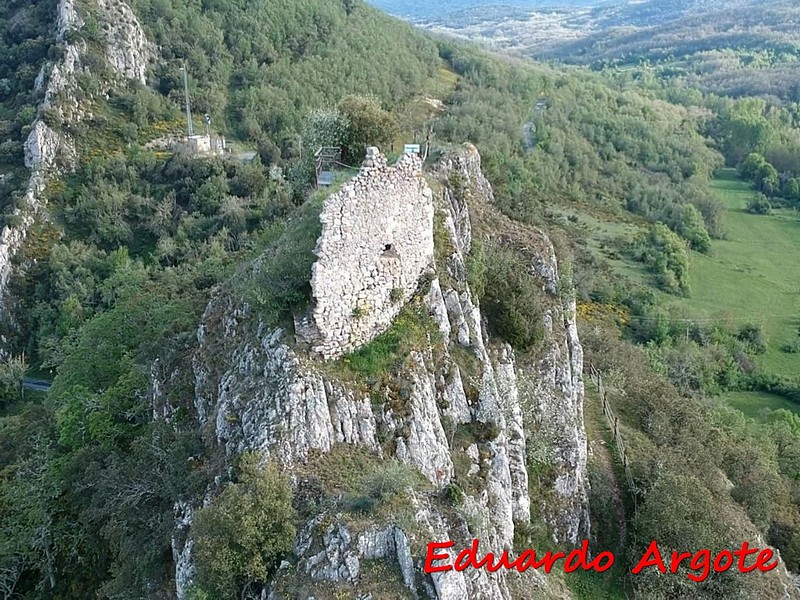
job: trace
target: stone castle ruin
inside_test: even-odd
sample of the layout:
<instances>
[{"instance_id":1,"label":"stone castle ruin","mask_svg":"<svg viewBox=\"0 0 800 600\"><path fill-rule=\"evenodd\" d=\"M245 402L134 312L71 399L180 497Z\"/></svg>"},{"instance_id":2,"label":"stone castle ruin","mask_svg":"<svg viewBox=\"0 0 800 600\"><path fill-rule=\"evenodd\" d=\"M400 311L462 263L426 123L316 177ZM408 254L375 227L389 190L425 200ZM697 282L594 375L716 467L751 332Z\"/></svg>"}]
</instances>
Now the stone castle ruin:
<instances>
[{"instance_id":1,"label":"stone castle ruin","mask_svg":"<svg viewBox=\"0 0 800 600\"><path fill-rule=\"evenodd\" d=\"M417 155L404 154L393 167L376 148L370 148L358 175L325 201L321 215L322 231L315 252L318 259L312 268L312 308L310 314L296 323L298 338L311 345L312 352L326 359L335 359L364 345L386 330L418 286L420 278L432 266L434 253L433 222L434 215L433 194L422 175L422 162Z\"/></svg>"}]
</instances>

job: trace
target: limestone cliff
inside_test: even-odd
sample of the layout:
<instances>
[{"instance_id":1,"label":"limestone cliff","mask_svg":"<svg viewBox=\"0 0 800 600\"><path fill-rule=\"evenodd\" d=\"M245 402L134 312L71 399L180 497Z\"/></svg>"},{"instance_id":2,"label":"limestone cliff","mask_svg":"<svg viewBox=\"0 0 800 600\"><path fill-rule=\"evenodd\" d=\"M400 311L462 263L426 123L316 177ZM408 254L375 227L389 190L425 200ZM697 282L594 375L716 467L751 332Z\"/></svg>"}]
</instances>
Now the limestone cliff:
<instances>
[{"instance_id":1,"label":"limestone cliff","mask_svg":"<svg viewBox=\"0 0 800 600\"><path fill-rule=\"evenodd\" d=\"M0 234L0 307L4 304L8 282L12 269L12 260L21 247L30 228L46 204L45 189L47 180L57 172L71 169L77 158L75 145L63 126L73 125L82 119L86 110L86 100L81 100L76 74L87 69L82 65L88 46L84 41L70 41L77 38L69 33L78 31L86 24L75 0L59 0L57 11L55 38L62 51L60 60L43 66L36 80L36 91L42 93L40 109L25 144L25 165L32 173L21 204L14 210L15 226L5 226ZM102 29L107 59L112 72L123 78L135 79L144 83L144 78L153 50L131 10L123 0L98 0L97 5L89 6ZM54 130L53 121L57 121L62 126ZM45 110L49 115L45 121Z\"/></svg>"},{"instance_id":2,"label":"limestone cliff","mask_svg":"<svg viewBox=\"0 0 800 600\"><path fill-rule=\"evenodd\" d=\"M559 297L558 268L550 242L539 232L542 251L532 251L530 273L552 297L545 314L546 340L541 350L521 364L508 344L491 339L466 277L472 228L469 206L476 203L491 211L491 187L480 172L480 157L471 145L446 156L428 184L415 158L406 157L392 170L381 156L372 156L355 179L325 202L314 270L312 304L297 333L318 337L303 345L304 336L264 326L255 310L224 289L209 303L197 334L199 345L194 360L196 411L209 439L229 460L246 450L258 450L265 460L276 460L291 474L299 490L316 476L315 465L329 453L362 453L381 463L409 465L429 483L406 490L406 513L375 511L366 520L338 502L310 516L298 532L293 563L285 562L268 592L271 597L284 597L301 588L323 599L330 584L350 598L370 591L367 566L379 558L392 562L401 594L411 598L487 598L569 597L559 581L534 572L523 574L446 572L428 576L421 570L427 541L451 539L461 546L478 537L484 550L514 550L515 534L530 529L532 510L528 470L530 445L547 446L545 460L556 470L551 503L535 497L533 507L551 524L554 537L569 544L587 533L585 443L582 419L582 358L570 298ZM424 338L390 371L368 385L348 375L346 353L411 317L423 322ZM191 507L181 505L174 550L178 596L183 599L192 580ZM360 326L352 304L367 299L386 312ZM323 286L338 282L333 264L349 277L367 276L332 293ZM335 335L357 331L357 338L346 335L319 351L328 323ZM449 185L455 171L460 175L458 193ZM437 237L435 254L427 243Z\"/></svg>"}]
</instances>

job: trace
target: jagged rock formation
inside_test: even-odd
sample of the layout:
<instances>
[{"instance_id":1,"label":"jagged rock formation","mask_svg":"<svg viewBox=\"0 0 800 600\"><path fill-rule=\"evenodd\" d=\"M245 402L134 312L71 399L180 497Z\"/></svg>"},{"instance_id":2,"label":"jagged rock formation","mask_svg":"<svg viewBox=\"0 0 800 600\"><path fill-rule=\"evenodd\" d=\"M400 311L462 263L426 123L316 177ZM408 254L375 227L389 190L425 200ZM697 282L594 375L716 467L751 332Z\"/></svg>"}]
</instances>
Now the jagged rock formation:
<instances>
[{"instance_id":1,"label":"jagged rock formation","mask_svg":"<svg viewBox=\"0 0 800 600\"><path fill-rule=\"evenodd\" d=\"M47 174L57 167L61 160L70 160L74 155L74 148L41 120L37 120L24 145L26 167L32 172L24 197L23 207L15 209L13 213L17 220L16 226L6 225L0 233L0 306L1 308L11 271L13 256L22 245L29 229L43 206L42 196L45 188Z\"/></svg>"},{"instance_id":2,"label":"jagged rock formation","mask_svg":"<svg viewBox=\"0 0 800 600\"><path fill-rule=\"evenodd\" d=\"M320 217L323 227L315 253L319 260L314 264L311 282L314 306L305 336L315 352L327 359L336 358L363 345L387 329L416 288L423 271L432 264L434 248L432 192L422 177L422 162L416 155L404 155L393 168L373 147L359 174L340 191L328 198Z\"/></svg>"},{"instance_id":3,"label":"jagged rock formation","mask_svg":"<svg viewBox=\"0 0 800 600\"><path fill-rule=\"evenodd\" d=\"M516 244L520 252L528 256L532 274L541 283L543 294L545 338L531 363L525 365L522 383L503 385L504 395L520 392L524 397L520 401L528 420L525 429L528 455L550 466L555 474L552 486L553 495L539 507L541 514L549 523L559 541L574 544L589 535L587 456L587 443L583 420L584 385L583 380L583 351L578 337L575 298L571 293L562 294L558 263L553 245L543 232L525 227L523 235L513 235L523 228L492 212L486 220L492 224L484 227L486 235L520 237L524 240ZM494 201L491 185L481 173L481 156L473 145L467 143L461 151L444 156L439 165L439 178L451 185L445 187L443 196L452 219L446 219L447 227L455 233L456 246L462 254L469 251L472 231L469 206L481 212ZM459 273L461 267L456 259L450 267Z\"/></svg>"},{"instance_id":4,"label":"jagged rock formation","mask_svg":"<svg viewBox=\"0 0 800 600\"><path fill-rule=\"evenodd\" d=\"M70 42L68 32L82 28L86 21L80 14L76 0L60 0L58 6L56 39L63 48L63 57L60 62L42 67L35 84L37 91L45 90L39 113L25 144L25 164L31 174L22 205L14 211L16 226L4 226L0 236L0 307L5 300L6 290L12 267L11 261L22 245L30 228L46 203L44 192L47 179L59 170L69 170L75 163L77 156L74 142L62 131L55 131L42 119L45 109L63 125L76 123L84 117L85 106L79 101L78 84L75 78L87 49L85 41ZM145 81L145 74L153 54L152 45L146 40L143 31L128 5L122 0L98 0L97 22L104 28L108 61L113 70L122 77Z\"/></svg>"},{"instance_id":5,"label":"jagged rock formation","mask_svg":"<svg viewBox=\"0 0 800 600\"><path fill-rule=\"evenodd\" d=\"M536 376L530 379L533 390L533 414L538 425L537 445L544 448L556 472L553 488L558 501L542 506L542 511L563 540L575 545L589 534L587 458L587 441L583 421L584 386L583 381L583 351L578 337L575 299L571 296L564 305L557 303L545 312L546 343L536 366ZM537 266L549 294L557 296L558 275L555 254L548 243L548 256L542 256Z\"/></svg>"},{"instance_id":6,"label":"jagged rock formation","mask_svg":"<svg viewBox=\"0 0 800 600\"><path fill-rule=\"evenodd\" d=\"M12 268L12 259L23 243L28 231L44 204L43 194L48 176L62 164L68 164L74 159L75 151L73 144L62 135L54 131L42 120L40 115L33 124L32 129L24 145L25 165L32 173L21 206L14 210L15 226L6 225L0 233L0 306L4 302L6 291ZM43 66L36 80L36 90L44 89L43 110L53 107L55 97L65 97L64 91L73 87L72 79L79 50L75 45L65 43L67 32L72 28L81 26L83 22L78 14L74 0L60 0L58 8L56 39L65 46L65 53L61 64L52 65L49 78L47 74L47 65ZM65 107L73 103L64 98Z\"/></svg>"},{"instance_id":7,"label":"jagged rock formation","mask_svg":"<svg viewBox=\"0 0 800 600\"><path fill-rule=\"evenodd\" d=\"M432 491L408 490L414 516L406 526L380 516L367 528L344 512L326 512L310 519L300 530L296 544L296 568L281 568L272 591L294 578L350 586L354 598L360 593L362 561L383 558L396 562L408 597L482 598L566 597L558 585L538 573L439 573L431 577L423 574L424 545L431 540L453 539L463 547L477 537L486 551L512 550L516 528L528 526L532 511L527 468L529 444L541 431L535 420L553 418L552 462L560 474L554 485L561 501L544 511L561 541L572 542L589 528L586 510L585 439L582 422L581 351L569 305L547 311L548 340L541 360L530 369L518 365L512 347L488 339L479 308L466 281L466 256L471 244L471 225L465 188L473 200L489 207L492 200L491 188L480 172L480 156L471 145L444 158L437 174L442 193L435 201L448 242L434 263L427 247L410 248L411 238L400 239L404 232L423 245L434 238L429 195L417 176L418 164L411 158L401 159L400 171L388 171L382 158L372 159L401 193L381 193L383 215L402 215L406 221L393 231L392 245L417 256L404 278L404 309L422 312L431 323L426 342L410 353L397 372L388 374L379 387L365 388L337 375L336 368L293 345L285 331L266 328L249 307L222 290L209 304L198 332L199 346L194 359L196 409L202 426L230 459L246 450L255 450L294 473L311 458L342 447L359 448L380 460L393 459L416 468L429 481ZM383 248L385 235L352 248L329 245L326 235L338 240L340 224L367 222L366 235L383 217L371 214L375 204L363 201L378 182L359 188L367 176L327 201L321 217L325 226L319 244L313 291L318 304L333 312L333 299L321 287L328 281L319 265L355 264L349 277L358 277L360 258L375 261L375 250ZM531 273L557 294L558 274L552 247L542 235L545 253L531 263ZM174 546L179 598L191 580L191 541L181 534ZM448 507L439 491L457 481L464 494L457 510ZM348 317L360 290L347 290L337 313ZM382 303L394 282L380 285ZM390 324L371 325L373 338ZM181 531L185 530L188 511L181 509ZM458 172L458 192L449 184ZM362 240L358 232L347 239Z\"/></svg>"},{"instance_id":8,"label":"jagged rock formation","mask_svg":"<svg viewBox=\"0 0 800 600\"><path fill-rule=\"evenodd\" d=\"M122 77L146 84L146 75L149 64L154 56L154 50L152 45L147 39L137 18L129 6L123 0L96 0L99 18L102 25L107 63Z\"/></svg>"}]
</instances>

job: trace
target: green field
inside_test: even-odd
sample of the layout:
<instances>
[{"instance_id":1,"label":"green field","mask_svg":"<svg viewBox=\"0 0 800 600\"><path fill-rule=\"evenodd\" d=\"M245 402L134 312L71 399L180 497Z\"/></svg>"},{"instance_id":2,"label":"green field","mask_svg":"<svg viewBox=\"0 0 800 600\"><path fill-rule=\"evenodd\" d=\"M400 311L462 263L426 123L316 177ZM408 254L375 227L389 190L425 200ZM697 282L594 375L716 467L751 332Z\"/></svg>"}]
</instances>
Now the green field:
<instances>
[{"instance_id":1,"label":"green field","mask_svg":"<svg viewBox=\"0 0 800 600\"><path fill-rule=\"evenodd\" d=\"M714 242L710 255L692 253L690 276L691 297L675 302L699 317L720 317L735 325L751 322L760 324L768 339L768 352L758 359L763 371L789 376L800 374L800 354L788 354L781 351L783 345L797 338L800 321L800 215L793 211L777 211L767 216L749 214L745 210L746 203L753 193L745 182L738 179L733 169L726 169L719 173L711 186L728 207L726 218L727 239Z\"/></svg>"},{"instance_id":2,"label":"green field","mask_svg":"<svg viewBox=\"0 0 800 600\"><path fill-rule=\"evenodd\" d=\"M762 420L763 416L762 412L765 408L769 411L784 409L793 412L800 412L800 407L783 397L774 394L759 392L726 392L721 396L728 405L742 412L747 416L756 420Z\"/></svg>"}]
</instances>

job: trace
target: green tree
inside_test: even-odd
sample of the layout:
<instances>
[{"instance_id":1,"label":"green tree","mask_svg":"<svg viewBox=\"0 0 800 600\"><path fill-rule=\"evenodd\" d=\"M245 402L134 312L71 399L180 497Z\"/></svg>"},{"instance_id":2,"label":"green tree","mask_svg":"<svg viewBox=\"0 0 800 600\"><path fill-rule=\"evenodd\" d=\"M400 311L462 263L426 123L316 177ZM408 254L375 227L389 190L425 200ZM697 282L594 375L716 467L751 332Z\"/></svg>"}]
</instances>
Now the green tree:
<instances>
[{"instance_id":1,"label":"green tree","mask_svg":"<svg viewBox=\"0 0 800 600\"><path fill-rule=\"evenodd\" d=\"M351 95L344 98L339 104L339 109L348 119L350 123L345 141L345 155L348 162L355 164L363 160L367 146L380 146L385 150L399 136L399 126L394 116L382 108L377 99L355 95Z\"/></svg>"},{"instance_id":2,"label":"green tree","mask_svg":"<svg viewBox=\"0 0 800 600\"><path fill-rule=\"evenodd\" d=\"M753 214L765 215L770 213L772 208L770 203L766 196L762 193L758 193L748 200L746 210Z\"/></svg>"},{"instance_id":3,"label":"green tree","mask_svg":"<svg viewBox=\"0 0 800 600\"><path fill-rule=\"evenodd\" d=\"M658 283L668 291L675 292L688 293L688 282L689 262L686 244L678 235L671 231L663 223L657 223L650 227L642 242L642 250L640 258L656 276Z\"/></svg>"},{"instance_id":4,"label":"green tree","mask_svg":"<svg viewBox=\"0 0 800 600\"><path fill-rule=\"evenodd\" d=\"M767 102L760 98L747 98L734 102L731 106L724 110L720 117L721 136L723 140L726 155L736 164L744 159L751 153L764 151L773 132L772 124L765 116Z\"/></svg>"},{"instance_id":5,"label":"green tree","mask_svg":"<svg viewBox=\"0 0 800 600\"><path fill-rule=\"evenodd\" d=\"M486 264L490 265L486 272L484 295L481 302L492 331L518 349L524 351L533 347L543 336L541 289L529 273L528 268L521 257L511 249L495 244L486 247Z\"/></svg>"},{"instance_id":6,"label":"green tree","mask_svg":"<svg viewBox=\"0 0 800 600\"><path fill-rule=\"evenodd\" d=\"M759 167L755 174L754 183L756 189L769 196L773 194L778 189L779 181L779 175L776 169L770 163L765 163Z\"/></svg>"},{"instance_id":7,"label":"green tree","mask_svg":"<svg viewBox=\"0 0 800 600\"><path fill-rule=\"evenodd\" d=\"M782 192L783 197L787 199L792 206L797 207L800 203L800 178L794 177L787 180L783 187Z\"/></svg>"},{"instance_id":8,"label":"green tree","mask_svg":"<svg viewBox=\"0 0 800 600\"><path fill-rule=\"evenodd\" d=\"M24 400L24 378L30 368L24 354L21 355L14 357L9 357L0 364L0 381L13 395L16 401L20 401Z\"/></svg>"},{"instance_id":9,"label":"green tree","mask_svg":"<svg viewBox=\"0 0 800 600\"><path fill-rule=\"evenodd\" d=\"M320 147L342 147L345 143L349 134L349 129L351 124L348 116L338 109L316 110L308 115L302 138L304 145L303 151L304 157L311 157Z\"/></svg>"},{"instance_id":10,"label":"green tree","mask_svg":"<svg viewBox=\"0 0 800 600\"><path fill-rule=\"evenodd\" d=\"M698 209L691 204L682 204L679 210L680 215L677 227L678 233L689 242L692 248L699 252L707 253L711 248L711 240L704 221L703 217Z\"/></svg>"},{"instance_id":11,"label":"green tree","mask_svg":"<svg viewBox=\"0 0 800 600\"><path fill-rule=\"evenodd\" d=\"M763 155L759 153L750 153L747 157L738 167L739 175L744 179L750 181L754 180L758 171L766 162L766 161Z\"/></svg>"},{"instance_id":12,"label":"green tree","mask_svg":"<svg viewBox=\"0 0 800 600\"><path fill-rule=\"evenodd\" d=\"M196 513L193 526L194 550L200 587L210 593L213 598L225 599L238 597L242 591L257 583L265 583L284 555L291 551L294 542L296 513L292 505L292 491L287 478L272 463L262 468L257 454L244 454L240 461L237 481L228 485L210 506L204 507Z\"/></svg>"}]
</instances>

